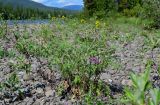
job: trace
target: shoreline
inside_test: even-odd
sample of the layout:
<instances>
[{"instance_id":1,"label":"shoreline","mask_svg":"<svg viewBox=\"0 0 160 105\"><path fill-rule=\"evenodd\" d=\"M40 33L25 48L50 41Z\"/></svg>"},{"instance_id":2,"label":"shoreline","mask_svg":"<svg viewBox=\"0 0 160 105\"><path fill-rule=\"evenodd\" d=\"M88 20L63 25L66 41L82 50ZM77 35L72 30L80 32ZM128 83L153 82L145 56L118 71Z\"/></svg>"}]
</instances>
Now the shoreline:
<instances>
[{"instance_id":1,"label":"shoreline","mask_svg":"<svg viewBox=\"0 0 160 105\"><path fill-rule=\"evenodd\" d=\"M20 24L24 25L27 24L25 25L32 24L47 24L51 21L47 19L44 19L40 20L42 19L39 19L35 20L1 20L0 22L0 26L2 22L7 22L8 25Z\"/></svg>"}]
</instances>

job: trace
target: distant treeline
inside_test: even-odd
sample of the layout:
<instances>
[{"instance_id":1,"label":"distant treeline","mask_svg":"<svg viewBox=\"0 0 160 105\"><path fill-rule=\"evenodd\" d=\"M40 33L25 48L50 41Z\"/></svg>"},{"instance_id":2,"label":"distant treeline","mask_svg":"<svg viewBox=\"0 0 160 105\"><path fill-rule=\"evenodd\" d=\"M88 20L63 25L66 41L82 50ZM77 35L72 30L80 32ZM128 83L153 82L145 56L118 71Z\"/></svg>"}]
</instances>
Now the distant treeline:
<instances>
[{"instance_id":1,"label":"distant treeline","mask_svg":"<svg viewBox=\"0 0 160 105\"><path fill-rule=\"evenodd\" d=\"M76 13L73 11L66 10L55 8L56 9L40 8L33 8L29 7L29 8L21 6L16 6L16 7L10 4L5 4L4 6L4 4L0 2L0 19L8 20L11 19L17 19L21 20L26 19L47 19L52 17L53 15L54 17L61 16L73 15Z\"/></svg>"},{"instance_id":2,"label":"distant treeline","mask_svg":"<svg viewBox=\"0 0 160 105\"><path fill-rule=\"evenodd\" d=\"M84 8L84 13L87 17L90 16L95 16L99 18L109 15L112 13L116 13L114 12L120 13L126 16L132 16L146 18L151 18L155 21L155 25L159 27L160 27L160 0L82 0L84 1L84 5L85 9Z\"/></svg>"},{"instance_id":3,"label":"distant treeline","mask_svg":"<svg viewBox=\"0 0 160 105\"><path fill-rule=\"evenodd\" d=\"M134 12L136 12L140 11L140 9L144 7L145 6L143 5L148 3L148 7L153 1L154 0L82 0L84 1L85 11L86 15L92 16L93 15L104 15L111 11L124 12L126 12L126 10L131 10L135 8L136 6L138 9L138 10L134 10ZM130 14L127 15L135 15L137 14L132 14L134 13L130 11ZM160 0L156 0L154 1L158 1Z\"/></svg>"}]
</instances>

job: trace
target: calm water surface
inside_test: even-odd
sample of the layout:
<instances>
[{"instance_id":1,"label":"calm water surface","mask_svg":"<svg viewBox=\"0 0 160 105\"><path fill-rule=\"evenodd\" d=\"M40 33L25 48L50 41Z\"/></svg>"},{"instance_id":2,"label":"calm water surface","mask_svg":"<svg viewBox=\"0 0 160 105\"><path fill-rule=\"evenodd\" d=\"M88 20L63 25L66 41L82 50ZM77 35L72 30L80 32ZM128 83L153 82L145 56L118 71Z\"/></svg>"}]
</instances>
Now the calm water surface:
<instances>
[{"instance_id":1,"label":"calm water surface","mask_svg":"<svg viewBox=\"0 0 160 105\"><path fill-rule=\"evenodd\" d=\"M8 25L21 24L45 24L50 22L50 21L46 19L47 20L8 20L6 21ZM0 24L2 24L2 21L0 21Z\"/></svg>"}]
</instances>

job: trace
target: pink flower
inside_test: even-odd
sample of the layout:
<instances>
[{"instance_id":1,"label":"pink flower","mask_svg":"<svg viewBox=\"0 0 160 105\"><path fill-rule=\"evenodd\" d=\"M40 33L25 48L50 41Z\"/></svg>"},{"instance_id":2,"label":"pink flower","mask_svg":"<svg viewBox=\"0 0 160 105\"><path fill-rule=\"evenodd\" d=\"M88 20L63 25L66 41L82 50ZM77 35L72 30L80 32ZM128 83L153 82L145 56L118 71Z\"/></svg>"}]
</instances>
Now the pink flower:
<instances>
[{"instance_id":1,"label":"pink flower","mask_svg":"<svg viewBox=\"0 0 160 105\"><path fill-rule=\"evenodd\" d=\"M93 64L100 64L101 62L99 58L97 57L90 57L89 60L90 63Z\"/></svg>"}]
</instances>

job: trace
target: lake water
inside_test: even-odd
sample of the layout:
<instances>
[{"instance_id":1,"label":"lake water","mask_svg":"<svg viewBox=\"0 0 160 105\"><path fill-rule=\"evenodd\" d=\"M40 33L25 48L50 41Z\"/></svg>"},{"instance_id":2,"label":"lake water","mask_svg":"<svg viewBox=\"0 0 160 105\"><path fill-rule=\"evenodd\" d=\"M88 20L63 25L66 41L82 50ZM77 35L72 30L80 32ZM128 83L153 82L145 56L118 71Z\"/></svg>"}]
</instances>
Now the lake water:
<instances>
[{"instance_id":1,"label":"lake water","mask_svg":"<svg viewBox=\"0 0 160 105\"><path fill-rule=\"evenodd\" d=\"M49 23L49 20L45 19L47 20L7 20L7 24L9 25L20 24L44 24ZM0 25L2 22L3 21L0 21Z\"/></svg>"}]
</instances>

